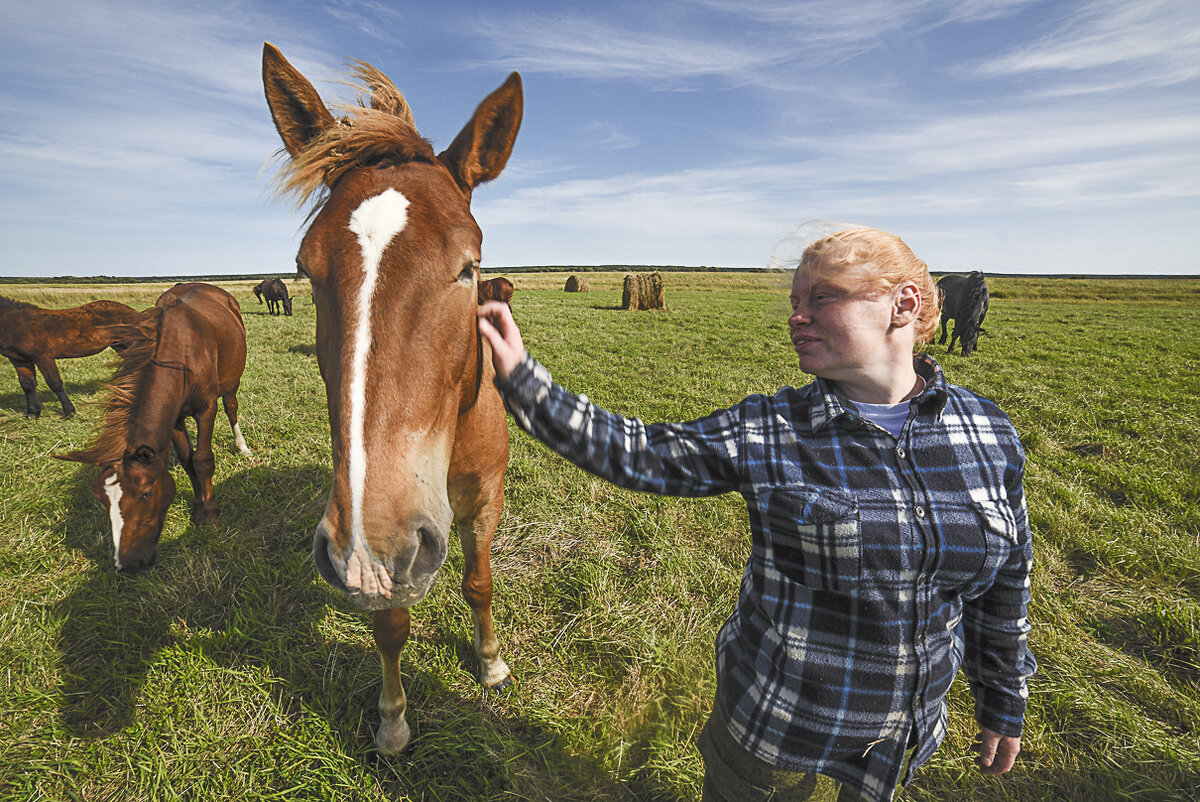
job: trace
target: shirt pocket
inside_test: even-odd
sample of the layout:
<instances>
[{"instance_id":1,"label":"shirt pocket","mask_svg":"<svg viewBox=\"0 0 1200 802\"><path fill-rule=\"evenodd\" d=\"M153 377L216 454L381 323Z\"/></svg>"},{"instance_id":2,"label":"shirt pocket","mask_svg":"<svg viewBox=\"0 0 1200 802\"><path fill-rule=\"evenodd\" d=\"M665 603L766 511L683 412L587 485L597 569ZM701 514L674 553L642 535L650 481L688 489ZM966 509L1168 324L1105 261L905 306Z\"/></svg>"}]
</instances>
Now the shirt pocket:
<instances>
[{"instance_id":1,"label":"shirt pocket","mask_svg":"<svg viewBox=\"0 0 1200 802\"><path fill-rule=\"evenodd\" d=\"M835 491L790 487L772 487L761 491L758 497L769 561L786 578L815 590L823 590L846 593L857 589L860 578L862 557L861 529L857 505L852 497Z\"/></svg>"},{"instance_id":2,"label":"shirt pocket","mask_svg":"<svg viewBox=\"0 0 1200 802\"><path fill-rule=\"evenodd\" d=\"M985 592L993 583L1000 568L1008 559L1013 549L1017 546L1018 532L1014 512L1010 504L1005 500L984 500L973 502L973 507L981 525L985 549L983 565L976 577L972 588L964 595L968 598L973 598Z\"/></svg>"}]
</instances>

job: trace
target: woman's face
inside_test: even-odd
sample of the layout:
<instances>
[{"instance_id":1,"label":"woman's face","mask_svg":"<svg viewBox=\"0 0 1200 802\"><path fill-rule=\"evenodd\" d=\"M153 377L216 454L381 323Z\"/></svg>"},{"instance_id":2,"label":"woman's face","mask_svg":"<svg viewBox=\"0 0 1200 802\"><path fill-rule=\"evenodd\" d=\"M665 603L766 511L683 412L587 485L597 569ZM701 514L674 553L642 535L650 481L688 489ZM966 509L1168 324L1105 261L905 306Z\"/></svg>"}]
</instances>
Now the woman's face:
<instances>
[{"instance_id":1,"label":"woman's face","mask_svg":"<svg viewBox=\"0 0 1200 802\"><path fill-rule=\"evenodd\" d=\"M799 368L806 373L835 381L850 381L872 374L874 368L895 358L886 343L893 323L893 292L880 291L868 268L858 264L835 272L803 264L795 271L790 298L792 313L788 320L790 338L799 359Z\"/></svg>"}]
</instances>

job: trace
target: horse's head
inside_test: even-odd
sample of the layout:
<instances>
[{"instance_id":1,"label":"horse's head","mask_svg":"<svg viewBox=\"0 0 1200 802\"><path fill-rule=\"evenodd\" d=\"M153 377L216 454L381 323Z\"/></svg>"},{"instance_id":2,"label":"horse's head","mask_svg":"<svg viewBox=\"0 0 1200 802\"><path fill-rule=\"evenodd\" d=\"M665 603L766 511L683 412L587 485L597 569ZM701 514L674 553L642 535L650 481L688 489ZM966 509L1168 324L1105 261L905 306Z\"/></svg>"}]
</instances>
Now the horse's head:
<instances>
[{"instance_id":1,"label":"horse's head","mask_svg":"<svg viewBox=\"0 0 1200 802\"><path fill-rule=\"evenodd\" d=\"M292 301L291 297L285 295L282 299L282 303L285 315L290 316L293 314Z\"/></svg>"},{"instance_id":2,"label":"horse's head","mask_svg":"<svg viewBox=\"0 0 1200 802\"><path fill-rule=\"evenodd\" d=\"M167 469L165 449L161 454L147 446L142 446L123 456L122 461L105 465L92 484L92 492L107 508L110 517L116 569L120 572L136 571L154 564L167 509L174 498L176 490L175 482Z\"/></svg>"},{"instance_id":3,"label":"horse's head","mask_svg":"<svg viewBox=\"0 0 1200 802\"><path fill-rule=\"evenodd\" d=\"M311 281L317 316L317 357L327 391L334 469L332 492L314 538L314 556L320 575L365 609L407 607L423 599L444 560L451 519L447 480L458 417L473 404L484 372L475 319L482 235L469 209L473 188L499 175L510 154L522 115L521 81L516 72L483 102L452 144L438 156L416 130L410 108L390 80L366 64L359 64L358 76L371 93L370 104L344 110L348 116L336 121L307 80L269 43L263 53L263 82L275 125L292 160L281 170L281 187L304 198L319 190L325 196L302 242L297 263Z\"/></svg>"}]
</instances>

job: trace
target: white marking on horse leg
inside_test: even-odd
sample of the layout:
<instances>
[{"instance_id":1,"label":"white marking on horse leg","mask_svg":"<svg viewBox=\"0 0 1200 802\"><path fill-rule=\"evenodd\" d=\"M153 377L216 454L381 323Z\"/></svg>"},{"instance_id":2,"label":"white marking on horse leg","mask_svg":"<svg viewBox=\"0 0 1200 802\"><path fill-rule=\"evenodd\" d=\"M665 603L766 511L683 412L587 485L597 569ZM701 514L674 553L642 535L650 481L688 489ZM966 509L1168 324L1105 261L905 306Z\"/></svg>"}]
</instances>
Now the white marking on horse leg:
<instances>
[{"instance_id":1,"label":"white marking on horse leg","mask_svg":"<svg viewBox=\"0 0 1200 802\"><path fill-rule=\"evenodd\" d=\"M233 431L235 439L235 444L239 451L245 456L249 457L253 455L246 442L240 429L240 425L236 422L233 426Z\"/></svg>"},{"instance_id":2,"label":"white marking on horse leg","mask_svg":"<svg viewBox=\"0 0 1200 802\"><path fill-rule=\"evenodd\" d=\"M112 531L112 537L114 545L114 561L117 569L121 569L119 550L123 527L123 517L120 510L120 501L122 497L122 490L120 486L118 475L114 472L104 483L105 493L107 497Z\"/></svg>"},{"instance_id":3,"label":"white marking on horse leg","mask_svg":"<svg viewBox=\"0 0 1200 802\"><path fill-rule=\"evenodd\" d=\"M365 490L366 459L364 437L368 358L372 332L372 303L382 257L389 243L406 225L409 200L395 189L388 189L378 195L364 200L350 216L349 229L357 236L363 256L363 277L358 294L357 313L351 363L349 443L349 482L351 490L351 555L347 569L346 585L373 595L378 593L391 598L391 578L386 569L375 562L365 541L363 522L363 497Z\"/></svg>"},{"instance_id":4,"label":"white marking on horse leg","mask_svg":"<svg viewBox=\"0 0 1200 802\"><path fill-rule=\"evenodd\" d=\"M489 688L496 686L511 676L511 671L503 659L498 655L499 647L493 631L490 643L484 643L482 636L483 625L479 613L472 610L474 630L474 645L477 656L480 661L480 681L483 686Z\"/></svg>"}]
</instances>

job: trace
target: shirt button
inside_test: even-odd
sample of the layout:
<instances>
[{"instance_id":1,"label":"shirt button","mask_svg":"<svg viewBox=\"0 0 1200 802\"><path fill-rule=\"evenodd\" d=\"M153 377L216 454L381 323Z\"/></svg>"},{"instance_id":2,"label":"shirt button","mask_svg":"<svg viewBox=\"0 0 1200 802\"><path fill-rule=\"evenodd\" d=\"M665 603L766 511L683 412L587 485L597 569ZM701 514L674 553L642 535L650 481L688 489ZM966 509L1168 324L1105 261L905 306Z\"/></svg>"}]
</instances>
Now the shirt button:
<instances>
[{"instance_id":1,"label":"shirt button","mask_svg":"<svg viewBox=\"0 0 1200 802\"><path fill-rule=\"evenodd\" d=\"M902 447L897 447L896 451L898 458L903 459L906 455L906 450Z\"/></svg>"},{"instance_id":2,"label":"shirt button","mask_svg":"<svg viewBox=\"0 0 1200 802\"><path fill-rule=\"evenodd\" d=\"M917 517L923 519L926 513L925 509L922 505L918 505L915 509L915 513Z\"/></svg>"}]
</instances>

